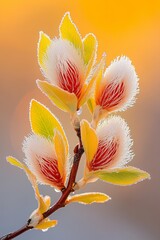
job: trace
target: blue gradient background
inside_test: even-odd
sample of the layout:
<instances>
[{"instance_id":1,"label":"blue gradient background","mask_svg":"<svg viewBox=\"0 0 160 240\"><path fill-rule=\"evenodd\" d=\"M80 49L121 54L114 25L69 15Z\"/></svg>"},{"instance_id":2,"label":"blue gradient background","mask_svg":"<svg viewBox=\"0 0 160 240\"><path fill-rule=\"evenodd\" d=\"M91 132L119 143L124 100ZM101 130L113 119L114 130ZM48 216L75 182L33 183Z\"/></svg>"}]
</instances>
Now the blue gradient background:
<instances>
[{"instance_id":1,"label":"blue gradient background","mask_svg":"<svg viewBox=\"0 0 160 240\"><path fill-rule=\"evenodd\" d=\"M49 101L36 87L35 80L38 78L43 79L37 63L36 52L39 31L42 30L52 37L58 34L58 28L61 18L66 11L70 11L73 19L83 36L91 31L97 36L99 43L98 58L105 50L107 54L107 64L118 55L126 55L131 58L140 78L140 93L135 106L127 111L120 114L129 124L134 142L134 151L136 155L131 164L147 171L151 174L152 179L129 187L120 187L98 182L87 186L86 191L102 191L112 197L112 201L105 204L98 204L87 206L73 204L56 212L52 218L58 219L59 223L56 228L49 230L45 233L34 230L21 235L18 239L28 240L37 239L73 240L90 239L94 240L101 239L124 240L160 240L160 229L159 225L160 219L160 193L159 189L160 169L159 145L160 141L160 47L160 4L156 1L101 1L89 1L85 0L79 1L24 0L0 0L0 107L1 111L0 120L1 127L0 142L0 235L4 234L17 229L24 224L30 214L37 206L32 187L23 172L8 164L4 158L8 155L12 155L22 160L24 156L21 150L21 144L25 135L30 134L30 129L28 117L28 110L30 99L34 98L44 103L56 114L63 124L70 143L71 154L77 140L70 124L68 116L54 107ZM45 186L40 187L42 193L51 195L53 203L57 200L59 195L52 189ZM86 107L83 111L83 116L91 118ZM82 162L78 177L82 175L83 167Z\"/></svg>"}]
</instances>

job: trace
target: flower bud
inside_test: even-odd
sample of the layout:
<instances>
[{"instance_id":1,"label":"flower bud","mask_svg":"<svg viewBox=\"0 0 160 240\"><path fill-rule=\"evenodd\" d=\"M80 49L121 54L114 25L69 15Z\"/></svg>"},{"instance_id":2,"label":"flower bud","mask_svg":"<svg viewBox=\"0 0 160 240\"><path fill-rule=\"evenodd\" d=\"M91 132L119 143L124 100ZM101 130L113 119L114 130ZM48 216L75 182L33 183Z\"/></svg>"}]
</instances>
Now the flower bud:
<instances>
[{"instance_id":1,"label":"flower bud","mask_svg":"<svg viewBox=\"0 0 160 240\"><path fill-rule=\"evenodd\" d=\"M133 105L135 101L135 97L139 90L138 87L138 78L135 71L134 66L132 65L130 60L126 57L122 57L115 59L111 64L106 70L100 82L98 83L97 84L96 88L95 97L96 105L100 105L102 109L107 110L107 112L120 111L126 110L129 107Z\"/></svg>"}]
</instances>

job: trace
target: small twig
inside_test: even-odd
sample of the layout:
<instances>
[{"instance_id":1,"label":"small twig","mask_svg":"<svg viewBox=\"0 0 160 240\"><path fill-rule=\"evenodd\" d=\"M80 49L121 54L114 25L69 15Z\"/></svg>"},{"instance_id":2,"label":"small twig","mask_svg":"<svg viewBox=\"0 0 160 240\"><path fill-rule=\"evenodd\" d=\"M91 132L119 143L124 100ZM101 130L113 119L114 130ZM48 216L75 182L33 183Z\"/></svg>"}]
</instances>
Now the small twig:
<instances>
[{"instance_id":1,"label":"small twig","mask_svg":"<svg viewBox=\"0 0 160 240\"><path fill-rule=\"evenodd\" d=\"M74 158L73 163L70 174L67 186L62 192L62 194L60 198L56 204L52 206L49 210L44 213L43 214L44 219L46 218L56 211L60 208L65 207L65 204L66 200L71 192L73 192L73 189L75 182L78 169L80 160L82 155L84 151L81 139L80 128L78 128L77 130L76 128L77 135L79 139L79 145L76 146L74 150ZM14 232L8 234L0 238L0 240L9 240L14 238L29 230L33 229L34 228L28 225L30 223L27 223L27 224L18 230Z\"/></svg>"},{"instance_id":2,"label":"small twig","mask_svg":"<svg viewBox=\"0 0 160 240\"><path fill-rule=\"evenodd\" d=\"M8 234L0 238L0 240L7 240L12 239L18 236L27 231L32 229L33 227L28 226L28 222L27 224L23 226L23 227L16 231Z\"/></svg>"}]
</instances>

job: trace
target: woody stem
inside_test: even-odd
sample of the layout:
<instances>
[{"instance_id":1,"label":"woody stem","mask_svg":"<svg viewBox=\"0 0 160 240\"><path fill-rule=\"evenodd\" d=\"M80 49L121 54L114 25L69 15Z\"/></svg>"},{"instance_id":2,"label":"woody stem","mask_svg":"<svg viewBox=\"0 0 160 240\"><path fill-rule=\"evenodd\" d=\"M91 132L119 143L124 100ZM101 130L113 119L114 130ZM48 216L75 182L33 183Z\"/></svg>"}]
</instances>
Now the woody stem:
<instances>
[{"instance_id":1,"label":"woody stem","mask_svg":"<svg viewBox=\"0 0 160 240\"><path fill-rule=\"evenodd\" d=\"M65 202L70 193L74 190L73 189L74 186L77 173L80 160L82 155L84 151L81 140L80 131L80 129L79 129L75 131L77 131L77 135L79 138L79 145L76 146L74 152L74 158L72 168L71 170L69 179L67 187L63 192L61 197L55 205L53 206L47 211L43 214L44 218L46 218L47 217L60 208L64 207L65 206Z\"/></svg>"},{"instance_id":2,"label":"woody stem","mask_svg":"<svg viewBox=\"0 0 160 240\"><path fill-rule=\"evenodd\" d=\"M76 129L77 135L79 139L79 144L75 147L74 152L74 158L73 163L70 174L67 186L62 193L61 197L60 198L49 210L44 213L43 214L44 219L46 218L56 211L60 208L65 207L65 202L69 195L73 190L79 165L79 163L84 151L81 139L80 127L79 129ZM28 223L18 230L8 234L0 238L0 240L9 240L14 238L20 235L29 230L33 229L33 227L29 226L29 220Z\"/></svg>"}]
</instances>

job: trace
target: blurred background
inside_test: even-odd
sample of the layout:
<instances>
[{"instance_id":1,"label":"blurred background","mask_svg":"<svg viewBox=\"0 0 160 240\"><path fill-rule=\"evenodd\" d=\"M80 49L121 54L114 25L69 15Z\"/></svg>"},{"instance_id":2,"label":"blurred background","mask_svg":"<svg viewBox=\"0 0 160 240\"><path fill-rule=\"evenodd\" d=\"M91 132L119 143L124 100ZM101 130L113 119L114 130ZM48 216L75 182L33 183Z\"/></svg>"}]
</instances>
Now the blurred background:
<instances>
[{"instance_id":1,"label":"blurred background","mask_svg":"<svg viewBox=\"0 0 160 240\"><path fill-rule=\"evenodd\" d=\"M86 206L74 204L56 212L52 218L60 220L57 228L49 230L45 233L34 230L26 233L16 239L31 240L36 239L73 240L90 239L94 240L101 239L124 240L160 240L160 234L160 193L159 189L160 179L159 157L160 141L160 35L160 2L156 0L149 1L141 0L130 1L126 0L117 1L99 0L22 0L0 0L0 107L1 111L0 122L0 235L4 234L17 229L23 225L32 211L37 207L32 188L23 171L8 164L4 158L8 155L13 155L22 161L24 157L21 149L23 138L31 132L28 117L29 99L34 98L48 106L58 117L63 124L70 143L70 149L71 155L75 143L77 140L69 122L69 116L54 107L50 102L36 87L35 79L43 79L38 66L36 49L40 29L52 37L58 36L58 27L62 17L66 11L70 11L72 18L78 27L82 37L89 32L93 32L99 41L98 60L104 51L107 53L107 66L116 56L126 55L132 59L140 79L140 92L136 105L120 115L125 118L131 129L132 136L134 140L134 147L135 157L131 164L149 172L153 178L130 187L120 187L99 182L87 186L87 191L102 191L112 197L112 201L104 204ZM59 195L51 187L41 186L41 193L51 195L53 203L58 199ZM90 115L86 107L84 108L82 117L86 116L90 120ZM81 164L79 178L83 170L83 164Z\"/></svg>"}]
</instances>

